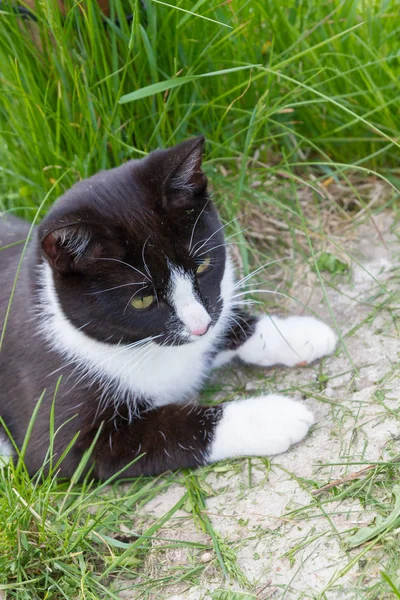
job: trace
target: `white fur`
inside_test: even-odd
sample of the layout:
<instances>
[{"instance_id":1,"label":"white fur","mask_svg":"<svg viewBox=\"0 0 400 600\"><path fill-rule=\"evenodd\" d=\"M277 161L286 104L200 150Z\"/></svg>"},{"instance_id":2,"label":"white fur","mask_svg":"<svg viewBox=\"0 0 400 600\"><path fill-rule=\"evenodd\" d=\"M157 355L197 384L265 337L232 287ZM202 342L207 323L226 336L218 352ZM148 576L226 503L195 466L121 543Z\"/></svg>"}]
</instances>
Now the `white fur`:
<instances>
[{"instance_id":1,"label":"white fur","mask_svg":"<svg viewBox=\"0 0 400 600\"><path fill-rule=\"evenodd\" d=\"M292 445L304 438L314 421L314 417L305 405L284 396L276 395L268 395L229 403L223 406L223 415L216 428L208 459L212 462L235 456L257 456L274 455L284 452Z\"/></svg>"},{"instance_id":2,"label":"white fur","mask_svg":"<svg viewBox=\"0 0 400 600\"><path fill-rule=\"evenodd\" d=\"M337 336L329 326L313 317L305 316L294 316L284 319L276 317L264 316L257 322L255 332L237 351L237 356L245 362L263 366L270 366L276 364L282 364L290 367L303 363L310 363L333 352L337 342Z\"/></svg>"},{"instance_id":3,"label":"white fur","mask_svg":"<svg viewBox=\"0 0 400 600\"><path fill-rule=\"evenodd\" d=\"M214 369L219 368L227 364L237 356L237 351L235 350L223 350L216 355L213 362L212 367Z\"/></svg>"},{"instance_id":4,"label":"white fur","mask_svg":"<svg viewBox=\"0 0 400 600\"><path fill-rule=\"evenodd\" d=\"M196 297L195 292L191 278L182 271L171 267L171 297L177 316L185 326L188 332L194 336L201 336L206 332L211 320L210 316Z\"/></svg>"},{"instance_id":5,"label":"white fur","mask_svg":"<svg viewBox=\"0 0 400 600\"><path fill-rule=\"evenodd\" d=\"M159 406L173 402L183 401L198 389L207 373L209 364L209 355L218 339L226 330L230 312L230 302L233 292L233 266L228 258L221 286L221 297L223 301L223 309L219 320L204 336L200 337L194 342L180 346L160 346L153 342L149 342L137 347L118 346L97 341L91 338L73 326L63 313L55 291L52 270L46 262L41 265L43 288L41 294L41 307L44 317L41 322L41 332L56 351L64 356L67 362L72 362L83 375L101 381L105 390L112 386L117 386L116 402L128 393L139 395L145 399L153 400L153 404Z\"/></svg>"},{"instance_id":6,"label":"white fur","mask_svg":"<svg viewBox=\"0 0 400 600\"><path fill-rule=\"evenodd\" d=\"M78 257L82 256L89 243L90 239L90 235L88 231L83 227L67 227L69 226L53 231L53 233L61 244L65 244L69 251L73 253Z\"/></svg>"},{"instance_id":7,"label":"white fur","mask_svg":"<svg viewBox=\"0 0 400 600\"><path fill-rule=\"evenodd\" d=\"M202 157L203 149L201 145L197 148L194 148L177 170L174 174L171 182L171 186L180 189L185 189L190 192L194 188L192 181L194 176L200 169L201 155Z\"/></svg>"}]
</instances>

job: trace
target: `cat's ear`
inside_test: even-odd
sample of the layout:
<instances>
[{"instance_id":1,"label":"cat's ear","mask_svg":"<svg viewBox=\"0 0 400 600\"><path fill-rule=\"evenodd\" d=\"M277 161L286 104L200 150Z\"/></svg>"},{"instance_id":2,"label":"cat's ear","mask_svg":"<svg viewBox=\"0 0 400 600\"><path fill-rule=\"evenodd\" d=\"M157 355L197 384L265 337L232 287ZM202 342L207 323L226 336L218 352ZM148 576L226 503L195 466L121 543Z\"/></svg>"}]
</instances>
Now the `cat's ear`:
<instances>
[{"instance_id":1,"label":"cat's ear","mask_svg":"<svg viewBox=\"0 0 400 600\"><path fill-rule=\"evenodd\" d=\"M193 203L196 197L205 193L207 185L207 178L201 168L204 150L205 137L199 136L181 143L165 151L167 160L167 164L169 172L164 183L164 204L165 208L184 208Z\"/></svg>"},{"instance_id":2,"label":"cat's ear","mask_svg":"<svg viewBox=\"0 0 400 600\"><path fill-rule=\"evenodd\" d=\"M49 232L43 232L41 236L41 245L43 251L54 270L63 274L73 271L79 270L87 264L87 259L94 258L100 254L101 248L99 244L94 242L94 231L89 225L73 224L54 229Z\"/></svg>"}]
</instances>

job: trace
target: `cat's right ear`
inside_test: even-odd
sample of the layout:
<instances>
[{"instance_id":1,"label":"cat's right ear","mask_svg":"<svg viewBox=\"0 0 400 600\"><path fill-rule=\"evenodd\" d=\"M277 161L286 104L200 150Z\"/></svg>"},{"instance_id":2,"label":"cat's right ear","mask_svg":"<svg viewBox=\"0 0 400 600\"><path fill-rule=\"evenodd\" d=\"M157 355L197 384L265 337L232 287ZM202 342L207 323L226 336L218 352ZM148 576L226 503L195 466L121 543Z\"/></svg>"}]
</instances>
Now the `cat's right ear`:
<instances>
[{"instance_id":1,"label":"cat's right ear","mask_svg":"<svg viewBox=\"0 0 400 600\"><path fill-rule=\"evenodd\" d=\"M93 242L93 233L88 226L80 224L75 224L47 231L41 232L41 246L44 253L50 264L55 271L61 274L65 274L72 271L80 270L85 265L85 259L94 258L100 253L100 245Z\"/></svg>"},{"instance_id":2,"label":"cat's right ear","mask_svg":"<svg viewBox=\"0 0 400 600\"><path fill-rule=\"evenodd\" d=\"M164 151L163 158L165 164L165 168L168 172L167 176L163 184L164 198L164 206L167 208L185 208L191 205L196 197L205 193L207 185L207 179L205 174L201 168L204 150L205 139L202 135L185 141L175 146Z\"/></svg>"}]
</instances>

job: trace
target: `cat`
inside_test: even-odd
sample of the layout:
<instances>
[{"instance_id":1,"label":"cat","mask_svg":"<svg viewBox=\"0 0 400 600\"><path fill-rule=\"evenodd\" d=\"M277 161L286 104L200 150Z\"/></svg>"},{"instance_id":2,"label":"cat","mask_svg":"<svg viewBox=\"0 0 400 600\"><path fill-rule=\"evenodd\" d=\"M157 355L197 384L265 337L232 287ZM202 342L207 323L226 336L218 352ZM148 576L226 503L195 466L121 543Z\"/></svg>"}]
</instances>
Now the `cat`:
<instances>
[{"instance_id":1,"label":"cat","mask_svg":"<svg viewBox=\"0 0 400 600\"><path fill-rule=\"evenodd\" d=\"M94 477L103 480L120 473L125 477L154 474L185 467L194 467L232 457L280 454L305 437L315 418L303 403L275 394L204 407L193 399L212 370L236 358L245 363L262 366L307 364L334 351L338 339L329 326L312 317L252 316L244 312L224 238L224 228L207 190L207 179L201 168L205 138L197 136L166 150L155 150L143 159L133 160L78 182L57 201L31 236L21 267L0 353L0 414L17 447L21 448L35 405L41 399L24 459L29 473L33 475L45 464L49 470L49 442L53 436L53 462L60 476L71 477L87 449L92 449L88 465ZM15 217L4 216L0 221L0 246L10 246L0 252L0 321L3 323L21 252L21 244L9 244L27 237L28 225ZM54 405L54 426L50 423Z\"/></svg>"}]
</instances>

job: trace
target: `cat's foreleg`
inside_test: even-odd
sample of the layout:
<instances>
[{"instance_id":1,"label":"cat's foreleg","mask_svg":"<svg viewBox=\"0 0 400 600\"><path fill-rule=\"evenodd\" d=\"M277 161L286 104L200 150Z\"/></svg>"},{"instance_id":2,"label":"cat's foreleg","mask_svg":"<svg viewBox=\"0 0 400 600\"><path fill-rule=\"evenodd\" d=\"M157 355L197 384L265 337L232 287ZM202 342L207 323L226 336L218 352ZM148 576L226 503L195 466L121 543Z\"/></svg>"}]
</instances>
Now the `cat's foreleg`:
<instances>
[{"instance_id":1,"label":"cat's foreleg","mask_svg":"<svg viewBox=\"0 0 400 600\"><path fill-rule=\"evenodd\" d=\"M95 446L93 455L95 472L99 478L105 479L124 469L122 476L127 477L156 474L168 470L202 465L231 457L256 455L260 456L273 455L284 452L293 444L300 441L306 434L313 421L313 415L303 404L286 397L277 395L268 395L209 407L193 404L183 406L172 404L146 411L138 418L117 428L113 423L105 424ZM138 459L128 466L133 459ZM92 440L87 439L88 446Z\"/></svg>"},{"instance_id":2,"label":"cat's foreleg","mask_svg":"<svg viewBox=\"0 0 400 600\"><path fill-rule=\"evenodd\" d=\"M289 367L308 364L333 352L337 342L337 335L329 326L314 317L306 316L293 316L286 318L281 318L273 316L263 316L257 321L254 332L238 349L237 354L240 359L245 362L262 366L270 366L276 364L281 364Z\"/></svg>"},{"instance_id":3,"label":"cat's foreleg","mask_svg":"<svg viewBox=\"0 0 400 600\"><path fill-rule=\"evenodd\" d=\"M250 317L246 320L245 313L240 313L240 323L245 324L243 333L247 332L246 336L242 335L242 340L239 340L237 335L230 334L224 347L216 358L214 366L218 367L235 357L239 358L244 362L261 366L270 366L276 364L291 366L307 364L332 353L336 347L337 337L334 331L327 325L314 317L306 316L293 316L286 318L266 315L258 318ZM233 342L236 347L229 347ZM239 321L234 313L233 318Z\"/></svg>"},{"instance_id":4,"label":"cat's foreleg","mask_svg":"<svg viewBox=\"0 0 400 600\"><path fill-rule=\"evenodd\" d=\"M236 308L230 315L226 332L223 339L220 344L220 349L217 355L215 356L212 368L217 368L229 362L238 356L238 351L254 334L258 320L258 317L250 315L245 311Z\"/></svg>"}]
</instances>

